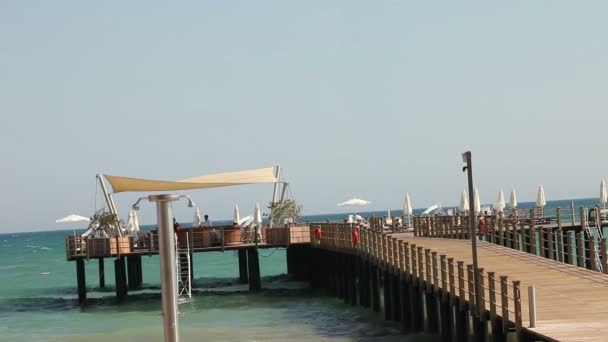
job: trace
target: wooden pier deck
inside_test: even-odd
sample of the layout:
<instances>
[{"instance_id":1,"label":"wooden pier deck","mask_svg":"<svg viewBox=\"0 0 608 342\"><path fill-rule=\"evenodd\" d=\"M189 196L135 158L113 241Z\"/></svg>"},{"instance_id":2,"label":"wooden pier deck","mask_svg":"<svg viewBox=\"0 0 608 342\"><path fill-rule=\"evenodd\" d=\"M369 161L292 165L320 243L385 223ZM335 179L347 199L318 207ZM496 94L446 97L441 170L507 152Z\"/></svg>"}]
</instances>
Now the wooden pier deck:
<instances>
[{"instance_id":1,"label":"wooden pier deck","mask_svg":"<svg viewBox=\"0 0 608 342\"><path fill-rule=\"evenodd\" d=\"M524 329L557 341L605 341L608 337L608 307L602 298L608 297L608 275L577 267L479 240L478 245L479 267L497 274L502 274L521 281L522 297L522 315ZM471 263L471 241L461 240L415 237L410 234L393 234L399 240L422 247L467 263ZM537 317L537 328L529 328L528 297L526 291L529 285L534 285L536 289Z\"/></svg>"}]
</instances>

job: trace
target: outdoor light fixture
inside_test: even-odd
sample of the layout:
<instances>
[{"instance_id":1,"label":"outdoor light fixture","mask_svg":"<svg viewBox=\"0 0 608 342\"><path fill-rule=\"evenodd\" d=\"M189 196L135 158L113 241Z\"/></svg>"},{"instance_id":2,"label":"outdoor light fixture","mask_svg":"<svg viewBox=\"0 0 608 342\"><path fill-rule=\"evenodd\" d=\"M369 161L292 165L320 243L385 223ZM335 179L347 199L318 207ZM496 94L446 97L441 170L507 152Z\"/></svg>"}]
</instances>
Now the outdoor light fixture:
<instances>
[{"instance_id":1,"label":"outdoor light fixture","mask_svg":"<svg viewBox=\"0 0 608 342\"><path fill-rule=\"evenodd\" d=\"M140 209L139 205L140 201L145 200L143 199L148 199L147 195L146 197L141 197L132 205L132 209L138 211Z\"/></svg>"},{"instance_id":2,"label":"outdoor light fixture","mask_svg":"<svg viewBox=\"0 0 608 342\"><path fill-rule=\"evenodd\" d=\"M481 297L481 291L479 279L479 275L477 250L476 220L476 216L473 210L469 210L469 231L471 238L473 269L473 274L475 290L475 304L477 317L482 317L483 313L480 307ZM467 151L462 154L463 162L467 163L462 169L463 172L467 171L469 194L469 208L474 208L475 195L473 183L472 166L472 156L470 151Z\"/></svg>"}]
</instances>

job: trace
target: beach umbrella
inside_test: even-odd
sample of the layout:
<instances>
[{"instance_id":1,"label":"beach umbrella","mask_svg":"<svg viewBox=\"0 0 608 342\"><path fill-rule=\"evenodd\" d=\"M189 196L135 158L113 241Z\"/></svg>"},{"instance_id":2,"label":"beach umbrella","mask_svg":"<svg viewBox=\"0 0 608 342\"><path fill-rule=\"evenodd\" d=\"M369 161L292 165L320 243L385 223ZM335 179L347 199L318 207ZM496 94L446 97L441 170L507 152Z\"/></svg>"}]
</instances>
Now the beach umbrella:
<instances>
[{"instance_id":1,"label":"beach umbrella","mask_svg":"<svg viewBox=\"0 0 608 342\"><path fill-rule=\"evenodd\" d=\"M409 193L407 193L405 198L404 209L403 211L404 215L408 216L412 215L413 211L412 204L411 206L411 201Z\"/></svg>"},{"instance_id":2,"label":"beach umbrella","mask_svg":"<svg viewBox=\"0 0 608 342\"><path fill-rule=\"evenodd\" d=\"M233 222L234 224L238 224L240 220L240 216L239 209L237 204L235 204L234 212L233 217Z\"/></svg>"},{"instance_id":3,"label":"beach umbrella","mask_svg":"<svg viewBox=\"0 0 608 342\"><path fill-rule=\"evenodd\" d=\"M517 206L518 205L516 197L515 189L513 188L511 193L510 196L510 202L509 204L511 209L515 209Z\"/></svg>"},{"instance_id":4,"label":"beach umbrella","mask_svg":"<svg viewBox=\"0 0 608 342\"><path fill-rule=\"evenodd\" d=\"M461 212L465 212L469 210L469 202L466 190L463 190L460 201L459 208Z\"/></svg>"},{"instance_id":5,"label":"beach umbrella","mask_svg":"<svg viewBox=\"0 0 608 342\"><path fill-rule=\"evenodd\" d=\"M605 206L608 201L608 196L606 186L605 180L604 182L603 178L600 185L600 191L599 202L605 209Z\"/></svg>"},{"instance_id":6,"label":"beach umbrella","mask_svg":"<svg viewBox=\"0 0 608 342\"><path fill-rule=\"evenodd\" d=\"M56 220L56 223L65 223L84 222L84 221L89 222L90 220L90 218L89 218L74 214L71 214L67 216L60 219ZM75 227L74 230L74 235L76 235L75 232Z\"/></svg>"},{"instance_id":7,"label":"beach umbrella","mask_svg":"<svg viewBox=\"0 0 608 342\"><path fill-rule=\"evenodd\" d=\"M197 227L201 226L201 222L202 222L201 216L199 208L196 208L195 210L193 224L194 227Z\"/></svg>"},{"instance_id":8,"label":"beach umbrella","mask_svg":"<svg viewBox=\"0 0 608 342\"><path fill-rule=\"evenodd\" d=\"M135 234L140 231L139 226L138 220L137 211L133 209L131 209L129 214L129 218L126 227L126 231L132 235L137 235Z\"/></svg>"},{"instance_id":9,"label":"beach umbrella","mask_svg":"<svg viewBox=\"0 0 608 342\"><path fill-rule=\"evenodd\" d=\"M370 202L362 199L356 198L354 198L338 204L338 206L362 206L372 203Z\"/></svg>"},{"instance_id":10,"label":"beach umbrella","mask_svg":"<svg viewBox=\"0 0 608 342\"><path fill-rule=\"evenodd\" d=\"M503 212L504 209L506 205L505 202L504 193L501 188L498 195L497 201L494 206L495 210L498 212Z\"/></svg>"},{"instance_id":11,"label":"beach umbrella","mask_svg":"<svg viewBox=\"0 0 608 342\"><path fill-rule=\"evenodd\" d=\"M477 214L481 212L481 208L479 194L477 187L475 187L474 192L474 212Z\"/></svg>"},{"instance_id":12,"label":"beach umbrella","mask_svg":"<svg viewBox=\"0 0 608 342\"><path fill-rule=\"evenodd\" d=\"M538 189L536 203L537 207L543 208L546 204L544 189L542 185L543 184L541 184Z\"/></svg>"},{"instance_id":13,"label":"beach umbrella","mask_svg":"<svg viewBox=\"0 0 608 342\"><path fill-rule=\"evenodd\" d=\"M387 211L387 218L391 218L392 216L391 217L391 212L389 208Z\"/></svg>"}]
</instances>

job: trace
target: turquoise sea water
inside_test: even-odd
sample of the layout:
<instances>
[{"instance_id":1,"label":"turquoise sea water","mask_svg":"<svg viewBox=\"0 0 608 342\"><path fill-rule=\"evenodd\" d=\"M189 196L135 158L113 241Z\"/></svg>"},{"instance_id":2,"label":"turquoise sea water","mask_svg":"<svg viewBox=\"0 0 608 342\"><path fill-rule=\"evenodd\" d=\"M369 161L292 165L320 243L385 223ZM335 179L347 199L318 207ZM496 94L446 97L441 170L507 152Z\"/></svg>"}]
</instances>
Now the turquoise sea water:
<instances>
[{"instance_id":1,"label":"turquoise sea water","mask_svg":"<svg viewBox=\"0 0 608 342\"><path fill-rule=\"evenodd\" d=\"M86 262L88 299L84 308L77 305L75 263L65 261L64 237L73 231L61 231L5 234L0 234L0 341L162 341L162 329L160 293L159 261L157 256L143 257L144 285L141 291L130 291L127 299L119 304L115 301L113 262L106 258L106 289L98 289L97 259ZM307 284L289 281L286 275L285 249L271 250L260 250L260 260L264 291L254 294L247 292L247 287L236 283L238 275L238 258L234 252L219 252L199 253L194 256L195 293L190 301L180 305L181 316L180 325L182 341L439 341L437 337L421 335L402 335L395 324L384 322L380 314L373 314L370 310L346 305L339 300L310 290ZM344 214L305 216L304 221L342 220ZM548 202L547 208L559 206L567 207L571 201ZM576 200L575 205L595 205L595 199ZM534 204L521 203L522 208Z\"/></svg>"}]
</instances>

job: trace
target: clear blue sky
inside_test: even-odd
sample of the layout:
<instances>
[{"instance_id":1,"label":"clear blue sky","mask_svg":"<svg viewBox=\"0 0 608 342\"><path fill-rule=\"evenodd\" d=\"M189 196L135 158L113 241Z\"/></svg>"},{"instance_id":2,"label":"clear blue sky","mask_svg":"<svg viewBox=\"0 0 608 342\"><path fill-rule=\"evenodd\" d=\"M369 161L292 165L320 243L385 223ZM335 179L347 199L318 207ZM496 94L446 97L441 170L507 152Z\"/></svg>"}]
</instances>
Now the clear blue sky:
<instances>
[{"instance_id":1,"label":"clear blue sky","mask_svg":"<svg viewBox=\"0 0 608 342\"><path fill-rule=\"evenodd\" d=\"M325 1L213 1L174 3L146 1L0 1L0 218L0 232L65 228L53 222L71 211L89 216L94 210L96 172L156 179L176 179L221 171L263 167L278 163L285 168L294 196L303 203L306 213L336 212L336 204L356 194L373 202L369 209L401 208L405 192L410 192L415 208L433 204L456 205L467 180L461 170L461 152L473 150L476 181L484 203L494 202L498 189L516 187L520 200L533 200L539 182L544 185L548 200L597 196L600 178L608 178L608 162L605 136L608 125L607 82L608 78L607 1ZM270 199L271 185L190 191L202 211L217 219L230 217L235 202L246 212ZM137 195L120 194L115 197L123 218ZM155 222L153 205L142 205L142 222ZM191 220L192 212L180 203L175 212L181 221Z\"/></svg>"}]
</instances>

